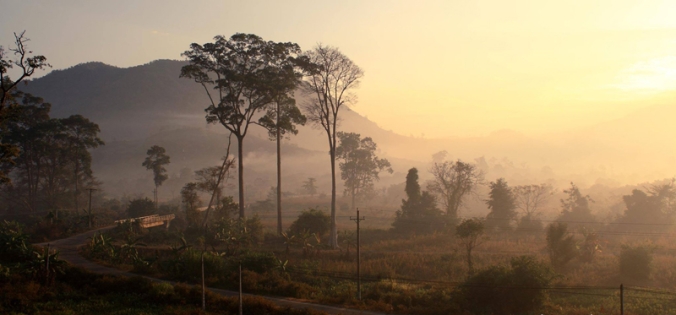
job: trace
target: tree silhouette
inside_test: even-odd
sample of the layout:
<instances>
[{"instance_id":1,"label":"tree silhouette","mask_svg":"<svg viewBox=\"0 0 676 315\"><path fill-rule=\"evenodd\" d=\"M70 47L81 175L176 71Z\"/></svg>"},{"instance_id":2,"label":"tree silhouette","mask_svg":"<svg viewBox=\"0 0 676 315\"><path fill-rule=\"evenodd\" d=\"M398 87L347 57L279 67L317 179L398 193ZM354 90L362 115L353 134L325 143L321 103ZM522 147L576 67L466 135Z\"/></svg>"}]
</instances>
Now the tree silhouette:
<instances>
[{"instance_id":1,"label":"tree silhouette","mask_svg":"<svg viewBox=\"0 0 676 315\"><path fill-rule=\"evenodd\" d=\"M374 181L380 180L378 174L382 171L393 172L390 163L387 159L381 159L376 156L377 144L369 137L362 139L360 134L352 133L338 132L339 144L336 150L336 157L343 161L339 165L341 172L341 177L345 182L345 193L351 197L351 209L355 210L355 199L373 191Z\"/></svg>"},{"instance_id":2,"label":"tree silhouette","mask_svg":"<svg viewBox=\"0 0 676 315\"><path fill-rule=\"evenodd\" d=\"M471 254L474 248L475 248L481 244L481 236L484 230L484 225L482 221L476 218L463 220L456 228L456 234L459 238L465 248L466 252L466 256L468 265L468 275L471 277L474 273L473 263Z\"/></svg>"},{"instance_id":3,"label":"tree silhouette","mask_svg":"<svg viewBox=\"0 0 676 315\"><path fill-rule=\"evenodd\" d=\"M180 76L192 79L203 86L211 103L205 110L207 114L206 119L208 123L219 123L237 137L238 151L238 180L240 217L244 219L244 193L243 142L251 124L262 124L254 119L276 101L282 101L282 94L290 89L281 83L288 83L283 79L298 80L287 68L294 56L301 52L297 44L267 42L255 35L237 33L228 39L223 36L216 36L213 43L198 44L194 43L182 55L187 58L189 65L183 67Z\"/></svg>"},{"instance_id":4,"label":"tree silhouette","mask_svg":"<svg viewBox=\"0 0 676 315\"><path fill-rule=\"evenodd\" d=\"M483 183L484 173L477 169L475 165L457 160L456 162L446 161L442 163L435 163L430 171L434 175L434 180L428 185L428 189L439 196L446 211L446 214L452 222L457 220L459 209L463 203L464 197L473 192L477 186Z\"/></svg>"},{"instance_id":5,"label":"tree silhouette","mask_svg":"<svg viewBox=\"0 0 676 315\"><path fill-rule=\"evenodd\" d=\"M51 67L47 62L45 57L41 55L30 56L33 52L27 49L26 44L29 40L25 36L25 31L19 34L14 33L15 40L14 45L7 50L0 45L0 166L8 165L14 165L13 159L19 155L19 151L17 147L6 142L3 138L4 131L6 127L6 122L12 118L16 104L13 102L24 94L16 89L19 83L33 75L36 70ZM11 183L11 181L3 167L0 167L0 185ZM19 68L19 77L14 80L9 77L8 72L15 67Z\"/></svg>"},{"instance_id":6,"label":"tree silhouette","mask_svg":"<svg viewBox=\"0 0 676 315\"><path fill-rule=\"evenodd\" d=\"M74 198L76 211L78 210L79 204L78 200L80 192L79 188L82 177L91 178L91 156L87 149L94 148L105 144L98 136L100 130L98 125L90 121L86 118L80 115L74 115L61 120L64 130L71 155L71 159L74 166L74 183L75 191Z\"/></svg>"},{"instance_id":7,"label":"tree silhouette","mask_svg":"<svg viewBox=\"0 0 676 315\"><path fill-rule=\"evenodd\" d=\"M276 141L277 159L277 192L276 196L277 212L277 223L278 234L283 233L282 220L282 191L281 168L281 139L284 135L297 134L296 125L304 125L306 122L306 118L297 106L294 98L293 91L301 84L302 74L298 65L306 63L304 55L300 60L294 56L290 58L281 58L277 60L277 66L269 68L268 78L271 88L269 92L275 106L270 106L264 116L259 119L259 124L268 129L270 139ZM295 53L301 52L299 48ZM285 46L277 46L283 49Z\"/></svg>"},{"instance_id":8,"label":"tree silhouette","mask_svg":"<svg viewBox=\"0 0 676 315\"><path fill-rule=\"evenodd\" d=\"M303 188L306 192L312 196L313 196L317 193L316 180L315 178L308 178L308 180L303 183Z\"/></svg>"},{"instance_id":9,"label":"tree silhouette","mask_svg":"<svg viewBox=\"0 0 676 315\"><path fill-rule=\"evenodd\" d=\"M490 183L490 187L489 198L486 202L490 211L487 217L487 222L491 228L498 228L502 230L509 230L511 222L515 219L517 214L516 211L515 199L511 189L503 178L501 178L496 181Z\"/></svg>"},{"instance_id":10,"label":"tree silhouette","mask_svg":"<svg viewBox=\"0 0 676 315\"><path fill-rule=\"evenodd\" d=\"M198 184L193 182L188 182L181 190L181 199L185 209L186 219L190 226L195 226L199 224L199 214L197 209L201 206L202 203L197 192L198 188Z\"/></svg>"},{"instance_id":11,"label":"tree silhouette","mask_svg":"<svg viewBox=\"0 0 676 315\"><path fill-rule=\"evenodd\" d=\"M435 231L443 226L443 222L440 222L440 211L436 206L436 200L434 196L426 191L422 191L418 182L418 169L412 168L407 172L405 190L408 198L402 201L401 209L396 212L396 216L393 225L394 230L404 233L429 233Z\"/></svg>"},{"instance_id":12,"label":"tree silhouette","mask_svg":"<svg viewBox=\"0 0 676 315\"><path fill-rule=\"evenodd\" d=\"M535 220L539 210L548 202L553 193L553 189L551 185L543 183L538 185L525 185L517 186L512 189L515 199L515 204L517 208L521 210L523 214L519 222L518 229L542 229L542 223Z\"/></svg>"},{"instance_id":13,"label":"tree silhouette","mask_svg":"<svg viewBox=\"0 0 676 315\"><path fill-rule=\"evenodd\" d=\"M579 189L575 184L571 182L571 187L563 192L567 195L566 199L560 199L562 210L561 214L558 219L559 222L568 222L571 227L577 227L587 225L594 224L595 219L588 204L593 201L589 195L582 195Z\"/></svg>"},{"instance_id":14,"label":"tree silhouette","mask_svg":"<svg viewBox=\"0 0 676 315\"><path fill-rule=\"evenodd\" d=\"M305 82L305 91L313 96L313 100L304 107L307 117L313 124L321 126L326 133L328 139L331 170L331 229L329 241L329 245L333 248L337 247L336 208L336 168L337 126L340 110L343 106L355 103L357 98L350 91L359 86L359 80L363 75L363 71L336 48L319 45L305 55L309 58L310 65L308 69L309 77Z\"/></svg>"},{"instance_id":15,"label":"tree silhouette","mask_svg":"<svg viewBox=\"0 0 676 315\"><path fill-rule=\"evenodd\" d=\"M164 166L170 163L170 157L166 154L166 150L162 147L154 145L147 151L147 156L145 160L142 164L147 169L153 171L155 188L154 193L154 198L155 208L158 204L158 188L168 177L166 174L166 170Z\"/></svg>"},{"instance_id":16,"label":"tree silhouette","mask_svg":"<svg viewBox=\"0 0 676 315\"><path fill-rule=\"evenodd\" d=\"M20 152L13 165L3 165L3 170L15 179L13 185L5 187L12 199L22 200L16 204L32 212L42 206L54 211L65 206L72 206L77 212L81 182L89 186L96 185L91 168L91 155L89 150L105 143L98 137L99 129L98 125L79 115L58 119L49 117L51 105L40 98L24 93L21 100L14 109L14 118L6 122L4 139L5 143L14 147ZM67 204L70 199L75 202Z\"/></svg>"}]
</instances>

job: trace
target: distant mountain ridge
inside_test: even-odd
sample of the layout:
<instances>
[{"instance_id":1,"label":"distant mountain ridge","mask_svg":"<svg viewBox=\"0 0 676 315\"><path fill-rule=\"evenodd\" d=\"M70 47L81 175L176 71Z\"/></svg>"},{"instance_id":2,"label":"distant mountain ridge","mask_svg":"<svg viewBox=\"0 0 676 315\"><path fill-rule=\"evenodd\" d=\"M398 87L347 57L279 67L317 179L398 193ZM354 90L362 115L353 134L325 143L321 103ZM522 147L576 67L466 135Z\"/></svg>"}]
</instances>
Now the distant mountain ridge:
<instances>
[{"instance_id":1,"label":"distant mountain ridge","mask_svg":"<svg viewBox=\"0 0 676 315\"><path fill-rule=\"evenodd\" d=\"M64 70L56 70L40 78L32 80L23 89L52 103L52 116L63 117L78 113L101 125L102 137L111 144L95 151L95 170L103 180L147 176L137 164L144 158L146 147L158 143L171 147L173 152L171 171L176 172L188 166L193 169L217 164L223 152L226 130L221 125L206 125L204 109L209 103L202 87L191 80L179 77L181 67L188 63L175 60L159 60L129 68L120 68L97 62L84 63ZM528 136L514 130L500 130L483 137L432 139L405 136L381 128L374 122L347 107L341 111L340 131L356 132L374 138L382 156L398 162L394 166L396 172L404 173L410 167L420 167L424 178L433 153L446 149L449 159L473 160L482 156L496 165L502 165L505 159L530 168L529 173L514 171L511 176L517 176L516 182L542 181L557 175L562 182L584 179L591 184L597 178L614 176L627 181L676 175L676 146L668 146L668 139L676 134L676 125L669 122L676 116L675 106L661 105L646 108L621 119L606 122L590 128L553 135ZM297 169L289 169L288 174L301 180L306 176L327 172L328 158L326 154L328 147L324 131L310 125L299 128L299 134L285 141L283 146L288 160L297 157L317 159L311 163L316 170L299 164ZM257 170L250 173L263 176L258 170L267 169L273 164L274 143L267 139L267 132L258 126L252 126L245 142L245 153L258 157L244 163ZM636 160L652 157L655 162L637 166ZM297 102L302 105L309 97L296 91ZM188 142L180 133L193 136ZM490 176L508 176L498 172ZM609 167L605 170L599 171L604 165Z\"/></svg>"}]
</instances>

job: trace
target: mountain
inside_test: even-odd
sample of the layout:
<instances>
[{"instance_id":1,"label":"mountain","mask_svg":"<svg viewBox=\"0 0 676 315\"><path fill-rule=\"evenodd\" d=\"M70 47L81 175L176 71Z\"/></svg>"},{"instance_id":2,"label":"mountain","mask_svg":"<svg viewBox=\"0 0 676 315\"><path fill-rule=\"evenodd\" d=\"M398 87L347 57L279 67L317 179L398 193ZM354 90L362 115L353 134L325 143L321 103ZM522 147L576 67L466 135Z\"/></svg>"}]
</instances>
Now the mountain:
<instances>
[{"instance_id":1,"label":"mountain","mask_svg":"<svg viewBox=\"0 0 676 315\"><path fill-rule=\"evenodd\" d=\"M63 117L73 114L81 114L100 125L102 138L108 143L93 152L95 173L104 183L106 191L114 195L131 194L141 191L147 194L153 189L151 174L141 167L147 148L156 144L166 147L172 161L168 168L171 178L165 185L174 197L182 185L192 179L192 172L200 168L219 164L227 142L226 129L219 125L207 125L204 118L208 100L202 87L191 80L178 77L184 61L159 60L143 65L127 68L119 68L96 62L85 63L63 70L56 70L43 77L31 81L23 89L51 103L53 117ZM675 107L670 105L655 105L646 107L626 117L583 129L558 134L528 135L512 130L499 130L483 137L433 139L405 136L381 128L374 122L347 107L342 111L339 130L355 132L374 138L382 155L392 162L395 174L382 176L380 184L384 186L402 182L407 170L412 167L420 168L422 181L429 179L428 169L434 153L445 150L449 159L477 160L487 173L487 180L505 176L513 185L547 181L564 186L571 181L592 185L600 180L636 181L673 176L676 172L676 156L672 138L676 133L675 125L671 123L676 113ZM295 191L308 176L318 178L320 187L328 188L328 146L324 131L309 125L298 128L300 133L283 142L285 190ZM275 144L268 140L266 131L253 125L245 141L245 178L253 186L246 189L257 196L264 195L275 182ZM308 101L307 96L297 91L297 102L302 105ZM234 143L232 153L236 152Z\"/></svg>"}]
</instances>

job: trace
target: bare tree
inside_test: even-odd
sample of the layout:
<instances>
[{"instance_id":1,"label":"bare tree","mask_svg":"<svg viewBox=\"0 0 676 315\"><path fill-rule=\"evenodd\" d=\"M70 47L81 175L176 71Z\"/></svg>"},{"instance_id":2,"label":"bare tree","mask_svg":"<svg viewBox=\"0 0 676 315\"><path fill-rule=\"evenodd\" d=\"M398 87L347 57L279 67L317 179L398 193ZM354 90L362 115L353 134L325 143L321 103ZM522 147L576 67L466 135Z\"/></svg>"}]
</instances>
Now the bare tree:
<instances>
[{"instance_id":1,"label":"bare tree","mask_svg":"<svg viewBox=\"0 0 676 315\"><path fill-rule=\"evenodd\" d=\"M553 189L551 185L544 183L537 185L523 185L514 187L512 191L516 199L516 207L522 211L525 217L532 218L542 206L548 202L553 193Z\"/></svg>"},{"instance_id":2,"label":"bare tree","mask_svg":"<svg viewBox=\"0 0 676 315\"><path fill-rule=\"evenodd\" d=\"M434 177L434 180L428 184L428 190L438 195L446 211L446 215L453 220L457 219L459 210L463 203L464 198L469 194L475 191L477 186L483 184L484 177L484 173L476 168L474 164L462 162L460 159L455 162L447 161L440 163L435 163L430 170Z\"/></svg>"},{"instance_id":3,"label":"bare tree","mask_svg":"<svg viewBox=\"0 0 676 315\"><path fill-rule=\"evenodd\" d=\"M201 226L206 230L209 214L217 195L218 195L217 203L220 203L221 184L227 181L230 176L230 169L234 168L235 159L230 157L230 152L232 141L232 132L228 138L228 144L226 150L226 155L222 158L223 162L219 169L218 167L206 168L211 171L206 171L203 173L205 181L203 188L210 189L211 195L209 203L205 212L204 218ZM200 171L196 171L196 176L200 177ZM199 189L199 184L197 184Z\"/></svg>"},{"instance_id":4,"label":"bare tree","mask_svg":"<svg viewBox=\"0 0 676 315\"><path fill-rule=\"evenodd\" d=\"M5 128L5 124L11 116L11 106L7 104L22 94L16 90L18 84L34 74L35 70L50 67L52 66L46 62L47 58L41 55L31 56L32 51L27 50L26 43L30 40L24 36L25 31L18 34L14 33L15 41L14 46L6 50L0 45L0 131ZM0 132L0 184L7 183L12 183L4 170L5 166L14 166L14 160L19 154L19 149L15 145L4 142L2 136ZM14 66L18 68L18 73L19 77L15 80L10 78L9 73Z\"/></svg>"},{"instance_id":5,"label":"bare tree","mask_svg":"<svg viewBox=\"0 0 676 315\"><path fill-rule=\"evenodd\" d=\"M331 230L329 244L332 248L337 248L336 207L336 164L337 128L340 109L345 105L356 103L356 96L350 91L358 87L360 80L363 76L363 71L347 57L334 47L318 45L315 49L306 54L310 62L308 78L305 82L305 91L314 96L312 101L304 105L308 120L316 125L321 126L326 133L329 145L332 190L331 191Z\"/></svg>"}]
</instances>

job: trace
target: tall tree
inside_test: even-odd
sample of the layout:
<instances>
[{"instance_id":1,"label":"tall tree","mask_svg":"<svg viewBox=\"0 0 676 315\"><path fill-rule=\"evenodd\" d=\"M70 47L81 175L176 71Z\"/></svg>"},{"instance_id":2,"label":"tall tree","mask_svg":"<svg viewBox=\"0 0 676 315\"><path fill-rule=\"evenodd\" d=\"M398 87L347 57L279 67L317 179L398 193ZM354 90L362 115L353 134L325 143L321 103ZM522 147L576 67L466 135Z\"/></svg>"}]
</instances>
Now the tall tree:
<instances>
[{"instance_id":1,"label":"tall tree","mask_svg":"<svg viewBox=\"0 0 676 315\"><path fill-rule=\"evenodd\" d=\"M502 230L508 230L511 226L511 222L517 217L516 209L515 198L511 189L503 178L500 178L496 181L490 183L490 187L489 198L486 202L490 211L487 216L487 223L493 228L498 228Z\"/></svg>"},{"instance_id":2,"label":"tall tree","mask_svg":"<svg viewBox=\"0 0 676 315\"><path fill-rule=\"evenodd\" d=\"M332 194L331 201L331 229L329 244L333 248L337 247L336 208L336 169L335 165L337 141L337 127L339 112L342 107L356 102L356 97L351 91L359 85L360 80L363 76L363 71L347 57L340 52L337 48L319 45L305 55L309 58L310 66L308 67L309 77L305 83L305 88L308 93L314 96L311 102L306 104L305 110L309 120L316 125L321 126L326 133L328 139L331 171Z\"/></svg>"},{"instance_id":3,"label":"tall tree","mask_svg":"<svg viewBox=\"0 0 676 315\"><path fill-rule=\"evenodd\" d=\"M446 161L442 163L435 163L430 171L434 175L434 180L428 185L428 189L439 196L446 211L448 218L453 221L457 220L459 210L463 203L465 197L476 189L477 186L483 183L484 176L483 172L477 169L475 165L457 160L456 162Z\"/></svg>"},{"instance_id":4,"label":"tall tree","mask_svg":"<svg viewBox=\"0 0 676 315\"><path fill-rule=\"evenodd\" d=\"M153 170L155 188L154 193L154 200L155 206L157 209L158 201L158 188L168 177L164 166L170 163L170 157L166 153L166 149L160 146L154 145L147 152L147 156L142 165L148 170Z\"/></svg>"},{"instance_id":5,"label":"tall tree","mask_svg":"<svg viewBox=\"0 0 676 315\"><path fill-rule=\"evenodd\" d=\"M575 184L571 182L571 187L563 192L567 195L566 199L560 199L562 210L561 214L557 220L560 222L568 223L568 226L575 227L586 225L594 224L595 218L590 209L589 203L593 201L589 195L583 195Z\"/></svg>"},{"instance_id":6,"label":"tall tree","mask_svg":"<svg viewBox=\"0 0 676 315\"><path fill-rule=\"evenodd\" d=\"M240 217L244 219L244 191L243 142L251 124L262 124L254 119L269 107L281 93L278 84L283 81L278 75L288 75L288 73L280 70L280 66L286 65L285 60L291 59L300 52L298 45L291 43L281 43L267 42L255 35L237 33L228 39L223 36L216 36L213 43L198 44L194 43L182 55L187 58L189 65L183 67L180 76L192 79L203 86L211 103L205 110L207 123L219 123L237 137L238 151L238 171L239 207Z\"/></svg>"},{"instance_id":7,"label":"tall tree","mask_svg":"<svg viewBox=\"0 0 676 315\"><path fill-rule=\"evenodd\" d=\"M314 196L317 192L316 179L314 178L308 178L308 180L303 183L303 188L306 192L312 196Z\"/></svg>"},{"instance_id":8,"label":"tall tree","mask_svg":"<svg viewBox=\"0 0 676 315\"><path fill-rule=\"evenodd\" d=\"M380 180L378 174L382 171L393 173L390 162L386 159L381 159L376 156L377 144L369 137L361 139L360 134L352 133L338 132L339 144L336 150L336 157L342 161L339 165L341 172L341 177L345 182L345 193L351 197L351 209L355 210L355 199L373 191L374 181Z\"/></svg>"},{"instance_id":9,"label":"tall tree","mask_svg":"<svg viewBox=\"0 0 676 315\"><path fill-rule=\"evenodd\" d=\"M673 204L674 197L676 197L676 191L673 186L674 182L670 181L669 183L659 185L655 185L649 188L647 193L641 190L634 189L631 195L624 195L623 198L626 208L624 215L617 220L623 224L621 229L628 229L645 232L654 231L657 229L667 229L671 227L664 222L670 222L675 210Z\"/></svg>"},{"instance_id":10,"label":"tall tree","mask_svg":"<svg viewBox=\"0 0 676 315\"><path fill-rule=\"evenodd\" d=\"M20 106L18 102L14 110L13 119L6 121L5 128L6 133L3 140L8 145L16 148L19 153L11 163L4 164L4 169L7 175L14 169L15 179L13 183L14 189L14 197L22 198L21 206L31 212L36 210L36 205L42 178L46 170L42 156L48 151L57 151L52 148L48 148L44 140L48 133L57 132L54 128L47 128L47 124L54 127L50 122L49 112L51 107L50 103L44 103L42 99L28 95L23 95Z\"/></svg>"},{"instance_id":11,"label":"tall tree","mask_svg":"<svg viewBox=\"0 0 676 315\"><path fill-rule=\"evenodd\" d=\"M91 155L88 150L105 144L98 136L100 130L99 126L88 119L80 115L72 115L67 118L61 120L64 130L71 155L70 159L74 166L73 173L75 210L78 210L79 205L78 200L80 192L80 184L83 180L92 179L91 168Z\"/></svg>"},{"instance_id":12,"label":"tall tree","mask_svg":"<svg viewBox=\"0 0 676 315\"><path fill-rule=\"evenodd\" d=\"M201 206L202 203L197 192L198 188L198 184L194 182L188 182L181 190L181 199L185 209L185 215L187 221L190 226L195 226L199 224L199 214L197 209Z\"/></svg>"},{"instance_id":13,"label":"tall tree","mask_svg":"<svg viewBox=\"0 0 676 315\"><path fill-rule=\"evenodd\" d=\"M58 119L49 117L50 105L40 98L27 94L23 94L21 100L14 109L15 117L5 124L5 142L19 149L19 154L13 167L3 166L3 170L14 177L13 188L5 188L10 191L13 199L20 199L19 207L34 211L40 207L55 211L65 206L73 206L77 211L77 196L81 182L90 186L99 184L94 180L91 168L91 156L89 149L105 144L98 137L99 129L98 125L79 115L74 115L67 118ZM66 201L67 195L73 202Z\"/></svg>"},{"instance_id":14,"label":"tall tree","mask_svg":"<svg viewBox=\"0 0 676 315\"><path fill-rule=\"evenodd\" d=\"M277 210L277 227L279 236L283 233L282 218L282 191L281 168L281 140L284 135L297 134L296 125L304 125L306 122L306 118L297 106L294 98L293 91L300 85L303 74L299 69L307 62L298 59L294 56L290 58L282 58L277 61L277 67L269 67L268 79L270 87L269 94L275 106L270 106L264 116L259 119L260 124L268 129L270 139L276 141L277 157L277 192L276 196ZM283 50L286 46L283 44L275 44L276 47ZM292 52L295 55L299 53L300 48ZM307 59L303 56L303 60Z\"/></svg>"},{"instance_id":15,"label":"tall tree","mask_svg":"<svg viewBox=\"0 0 676 315\"><path fill-rule=\"evenodd\" d=\"M14 163L13 159L18 156L19 152L17 147L5 142L3 139L6 132L6 122L13 116L14 100L23 94L16 89L18 84L33 75L35 70L44 69L52 66L47 63L46 57L39 55L31 56L32 52L26 48L26 43L30 40L23 35L25 35L25 31L18 34L14 33L15 40L14 45L7 50L0 45L0 166ZM0 170L0 185L9 183L11 182L3 166ZM18 73L19 77L16 79L11 79L9 73L13 67L19 68Z\"/></svg>"},{"instance_id":16,"label":"tall tree","mask_svg":"<svg viewBox=\"0 0 676 315\"><path fill-rule=\"evenodd\" d=\"M418 170L412 167L408 172L406 178L405 191L407 195L407 199L402 200L402 205L400 210L396 212L395 220L392 227L397 231L405 233L430 233L444 226L439 219L441 212L436 206L436 199L433 195L426 191L422 191L418 181Z\"/></svg>"}]
</instances>

